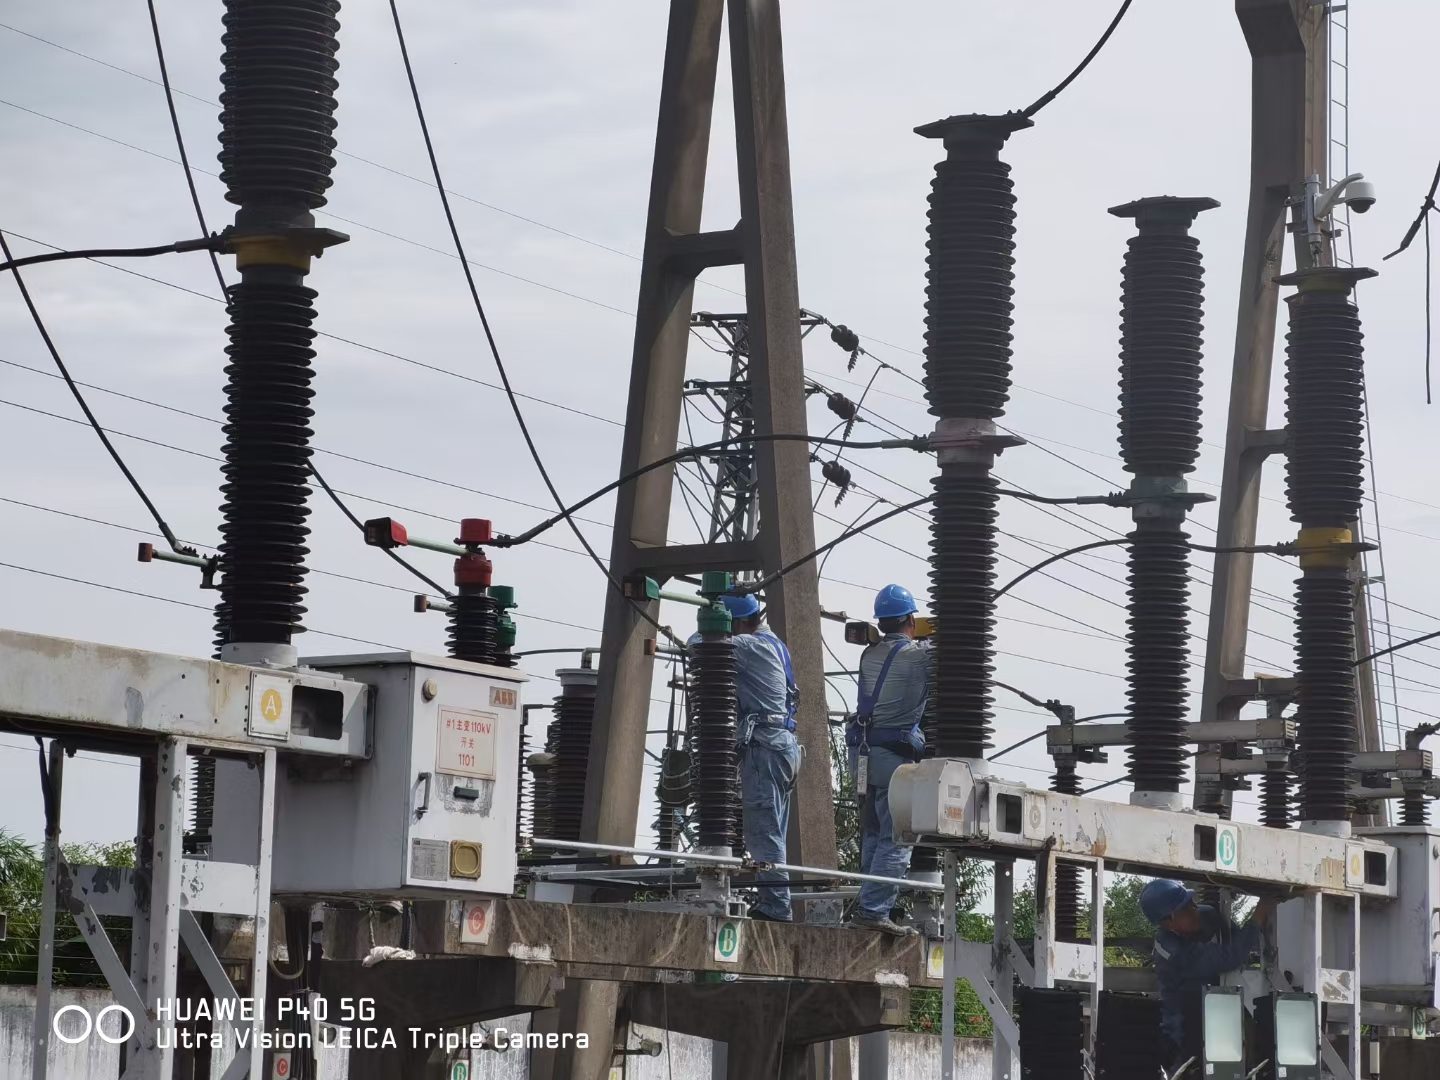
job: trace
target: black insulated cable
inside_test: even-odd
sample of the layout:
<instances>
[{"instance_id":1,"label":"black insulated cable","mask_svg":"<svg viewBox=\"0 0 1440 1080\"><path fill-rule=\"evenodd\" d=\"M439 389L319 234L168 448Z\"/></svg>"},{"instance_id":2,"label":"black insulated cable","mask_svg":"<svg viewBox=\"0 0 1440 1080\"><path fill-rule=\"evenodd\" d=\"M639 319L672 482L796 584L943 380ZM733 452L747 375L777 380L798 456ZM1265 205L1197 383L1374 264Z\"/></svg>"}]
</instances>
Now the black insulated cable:
<instances>
[{"instance_id":1,"label":"black insulated cable","mask_svg":"<svg viewBox=\"0 0 1440 1080\"><path fill-rule=\"evenodd\" d=\"M12 265L11 272L32 320L55 364L89 423L109 455L147 509L170 548L177 553L191 555L199 554L194 548L181 544L153 502L112 444L106 432L88 405L60 355L18 269ZM4 233L0 230L0 250L8 261L13 261Z\"/></svg>"},{"instance_id":2,"label":"black insulated cable","mask_svg":"<svg viewBox=\"0 0 1440 1080\"><path fill-rule=\"evenodd\" d=\"M53 262L81 259L134 257L152 257L165 254L198 251L215 252L222 242L217 236L146 247L130 248L100 248L56 251L18 258L14 258L7 253L5 262L0 262L0 272L29 266Z\"/></svg>"},{"instance_id":3,"label":"black insulated cable","mask_svg":"<svg viewBox=\"0 0 1440 1080\"><path fill-rule=\"evenodd\" d=\"M1034 115L1063 92L1090 64L1107 43L1134 0L1123 0L1122 4L1102 35L1076 68L1060 83L1022 111L1020 115L1028 118Z\"/></svg>"},{"instance_id":4,"label":"black insulated cable","mask_svg":"<svg viewBox=\"0 0 1440 1080\"><path fill-rule=\"evenodd\" d=\"M191 167L175 102L175 94L170 81L158 19L155 0L146 0L157 60L169 116L191 203L202 233L208 235L210 231L207 224ZM209 250L210 261L223 298L226 294L227 288L215 248Z\"/></svg>"}]
</instances>

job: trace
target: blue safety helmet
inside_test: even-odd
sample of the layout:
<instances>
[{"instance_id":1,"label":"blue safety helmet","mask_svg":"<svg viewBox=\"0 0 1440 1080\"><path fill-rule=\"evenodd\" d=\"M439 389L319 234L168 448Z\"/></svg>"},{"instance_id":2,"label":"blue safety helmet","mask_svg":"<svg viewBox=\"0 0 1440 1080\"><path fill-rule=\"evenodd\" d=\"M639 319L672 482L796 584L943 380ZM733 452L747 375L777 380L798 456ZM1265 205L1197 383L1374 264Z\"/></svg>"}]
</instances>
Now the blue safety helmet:
<instances>
[{"instance_id":1,"label":"blue safety helmet","mask_svg":"<svg viewBox=\"0 0 1440 1080\"><path fill-rule=\"evenodd\" d=\"M759 613L761 605L755 595L751 593L736 595L722 595L721 600L733 619L747 619Z\"/></svg>"},{"instance_id":2,"label":"blue safety helmet","mask_svg":"<svg viewBox=\"0 0 1440 1080\"><path fill-rule=\"evenodd\" d=\"M876 595L874 606L874 615L877 619L900 618L917 612L918 608L911 592L899 584L890 584L881 589Z\"/></svg>"},{"instance_id":3,"label":"blue safety helmet","mask_svg":"<svg viewBox=\"0 0 1440 1080\"><path fill-rule=\"evenodd\" d=\"M1151 923L1157 925L1195 899L1195 894L1178 881L1157 879L1149 882L1142 890L1139 901L1142 912Z\"/></svg>"}]
</instances>

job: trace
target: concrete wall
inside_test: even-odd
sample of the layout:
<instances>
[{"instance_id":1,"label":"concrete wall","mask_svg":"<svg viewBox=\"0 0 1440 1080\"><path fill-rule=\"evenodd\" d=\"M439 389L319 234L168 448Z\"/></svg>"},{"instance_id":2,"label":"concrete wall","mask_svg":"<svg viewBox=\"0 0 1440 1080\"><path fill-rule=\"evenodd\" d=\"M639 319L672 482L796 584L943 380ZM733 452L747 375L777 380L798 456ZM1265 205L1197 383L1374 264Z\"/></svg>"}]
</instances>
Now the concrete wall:
<instances>
[{"instance_id":1,"label":"concrete wall","mask_svg":"<svg viewBox=\"0 0 1440 1080\"><path fill-rule=\"evenodd\" d=\"M35 1006L35 990L33 986L0 985L0 1078L29 1078L32 1070L33 1029ZM51 1037L48 1058L48 1076L53 1080L86 1080L118 1076L119 1047L92 1036L82 1042L67 1044ZM114 1000L109 991L102 989L57 989L52 992L52 1008L56 1011L68 1005L78 1005L93 1017ZM62 1022L62 1028L68 1031L68 1015Z\"/></svg>"},{"instance_id":2,"label":"concrete wall","mask_svg":"<svg viewBox=\"0 0 1440 1080\"><path fill-rule=\"evenodd\" d=\"M931 1080L940 1075L941 1057L941 1040L939 1036L892 1031L889 1035L889 1068L886 1080ZM991 1080L991 1041L982 1039L956 1038L955 1080ZM859 1071L861 1057L859 1037L850 1039L851 1080L861 1080Z\"/></svg>"}]
</instances>

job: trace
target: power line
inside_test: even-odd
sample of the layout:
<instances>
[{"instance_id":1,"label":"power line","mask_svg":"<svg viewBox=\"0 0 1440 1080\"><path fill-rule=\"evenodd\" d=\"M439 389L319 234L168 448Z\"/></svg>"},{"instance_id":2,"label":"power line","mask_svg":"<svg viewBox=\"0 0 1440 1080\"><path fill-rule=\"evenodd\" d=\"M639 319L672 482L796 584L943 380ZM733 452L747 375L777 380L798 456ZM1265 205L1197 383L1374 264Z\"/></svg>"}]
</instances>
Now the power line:
<instances>
[{"instance_id":1,"label":"power line","mask_svg":"<svg viewBox=\"0 0 1440 1080\"><path fill-rule=\"evenodd\" d=\"M535 444L511 384L478 292L444 185L405 40L396 0L388 1L412 99L446 220L474 306L511 409L531 457L554 502L574 534L612 588L624 597L623 587L592 547L582 531L566 510L564 501L553 483ZM660 633L678 643L679 639L645 610L643 606L626 597L632 609Z\"/></svg>"},{"instance_id":2,"label":"power line","mask_svg":"<svg viewBox=\"0 0 1440 1080\"><path fill-rule=\"evenodd\" d=\"M1039 111L1066 89L1089 65L1108 41L1131 5L1132 0L1123 0L1121 6L1100 38L1075 69L1055 87L1046 93L1021 112L1021 115L1027 119Z\"/></svg>"},{"instance_id":3,"label":"power line","mask_svg":"<svg viewBox=\"0 0 1440 1080\"><path fill-rule=\"evenodd\" d=\"M116 586L12 563L0 561L0 567L135 597L143 598L213 614L212 607ZM306 631L314 634L397 651L404 651L398 646L306 627Z\"/></svg>"},{"instance_id":4,"label":"power line","mask_svg":"<svg viewBox=\"0 0 1440 1080\"><path fill-rule=\"evenodd\" d=\"M77 403L109 455L153 517L161 533L174 552L183 551L166 521L134 475L116 450L71 376L36 307L17 267L12 267L11 272L26 307L36 328ZM8 261L12 258L4 233L0 230L0 250Z\"/></svg>"}]
</instances>

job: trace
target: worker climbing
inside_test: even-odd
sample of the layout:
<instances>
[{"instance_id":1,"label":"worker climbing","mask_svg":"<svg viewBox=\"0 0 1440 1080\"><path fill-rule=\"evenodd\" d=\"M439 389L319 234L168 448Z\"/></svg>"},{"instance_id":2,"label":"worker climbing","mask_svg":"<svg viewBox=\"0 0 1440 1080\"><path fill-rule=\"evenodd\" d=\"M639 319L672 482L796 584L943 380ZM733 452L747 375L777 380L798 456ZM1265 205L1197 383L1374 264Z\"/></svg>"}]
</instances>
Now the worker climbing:
<instances>
[{"instance_id":1,"label":"worker climbing","mask_svg":"<svg viewBox=\"0 0 1440 1080\"><path fill-rule=\"evenodd\" d=\"M763 864L786 862L786 839L792 798L802 753L795 735L798 694L788 647L764 624L760 603L754 594L723 595L722 602L731 615L736 668L736 740L743 811L744 846L752 859ZM790 889L786 886L761 886L750 917L761 920L787 922L792 920ZM789 882L784 872L763 869L756 874L758 880ZM701 638L698 633L687 642L692 646Z\"/></svg>"},{"instance_id":2,"label":"worker climbing","mask_svg":"<svg viewBox=\"0 0 1440 1080\"><path fill-rule=\"evenodd\" d=\"M922 759L926 746L920 723L929 697L931 668L929 643L915 641L917 604L909 590L891 583L877 593L874 610L882 637L863 652L859 665L857 707L846 730L857 799L861 799L861 872L898 879L907 873L912 848L895 842L889 804L889 783L897 766ZM915 929L895 923L890 916L900 887L868 881L861 887L851 925L901 935L916 934Z\"/></svg>"},{"instance_id":3,"label":"worker climbing","mask_svg":"<svg viewBox=\"0 0 1440 1080\"><path fill-rule=\"evenodd\" d=\"M1161 992L1161 1023L1167 1074L1201 1053L1203 1035L1201 1017L1203 990L1222 974L1240 968L1261 946L1261 932L1271 924L1275 901L1262 898L1250 920L1242 927L1230 921L1209 905L1197 905L1194 892L1177 881L1158 879L1150 881L1140 893L1140 906L1147 919L1155 926L1154 961Z\"/></svg>"}]
</instances>

